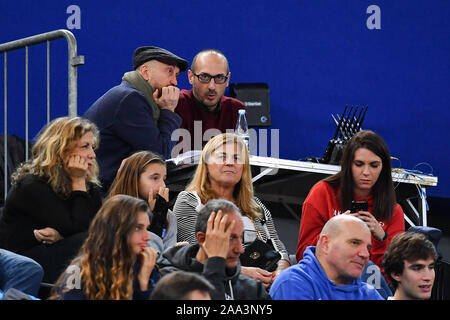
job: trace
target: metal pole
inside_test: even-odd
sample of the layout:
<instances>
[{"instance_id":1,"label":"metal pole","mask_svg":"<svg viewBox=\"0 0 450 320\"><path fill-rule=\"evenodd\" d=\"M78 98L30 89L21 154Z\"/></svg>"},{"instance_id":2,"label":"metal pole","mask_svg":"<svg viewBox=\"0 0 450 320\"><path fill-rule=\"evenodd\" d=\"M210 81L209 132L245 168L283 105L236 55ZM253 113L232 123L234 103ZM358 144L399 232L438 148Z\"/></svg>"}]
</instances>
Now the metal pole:
<instances>
[{"instance_id":1,"label":"metal pole","mask_svg":"<svg viewBox=\"0 0 450 320\"><path fill-rule=\"evenodd\" d=\"M28 62L29 60L29 54L28 45L25 49L25 146L29 145L28 144L29 136L29 128L28 130L29 124L29 118L28 114L29 108L29 66ZM29 148L25 147L25 159L28 160L28 149Z\"/></svg>"},{"instance_id":2,"label":"metal pole","mask_svg":"<svg viewBox=\"0 0 450 320\"><path fill-rule=\"evenodd\" d=\"M58 30L62 32L67 41L68 45L68 96L69 94L68 100L69 116L77 116L77 67L84 64L84 56L77 56L77 43L75 38L73 34L66 30Z\"/></svg>"},{"instance_id":3,"label":"metal pole","mask_svg":"<svg viewBox=\"0 0 450 320\"><path fill-rule=\"evenodd\" d=\"M4 197L6 200L7 190L8 192L7 173L7 52L4 52Z\"/></svg>"},{"instance_id":4,"label":"metal pole","mask_svg":"<svg viewBox=\"0 0 450 320\"><path fill-rule=\"evenodd\" d=\"M50 121L50 41L47 41L47 125Z\"/></svg>"},{"instance_id":5,"label":"metal pole","mask_svg":"<svg viewBox=\"0 0 450 320\"><path fill-rule=\"evenodd\" d=\"M68 112L69 116L77 116L77 67L84 64L84 56L77 56L77 43L73 33L64 29L57 30L29 37L5 43L0 45L0 53L6 52L41 43L61 38L65 38L68 44Z\"/></svg>"},{"instance_id":6,"label":"metal pole","mask_svg":"<svg viewBox=\"0 0 450 320\"><path fill-rule=\"evenodd\" d=\"M422 195L420 200L421 202L422 220L422 224L423 226L427 226L427 210L426 193L426 188L420 187L421 191L422 191Z\"/></svg>"},{"instance_id":7,"label":"metal pole","mask_svg":"<svg viewBox=\"0 0 450 320\"><path fill-rule=\"evenodd\" d=\"M84 56L77 56L77 44L74 36L70 31L63 29L53 31L13 41L0 44L0 53L4 53L4 133L4 163L5 179L4 178L5 198L7 193L8 187L7 162L7 82L7 52L18 49L25 48L26 53L25 60L25 115L26 129L25 136L26 147L25 152L27 161L29 157L28 153L29 127L28 123L29 121L29 56L28 47L34 45L47 42L47 123L50 122L50 41L61 38L65 38L68 44L68 116L77 116L77 67L84 64Z\"/></svg>"}]
</instances>

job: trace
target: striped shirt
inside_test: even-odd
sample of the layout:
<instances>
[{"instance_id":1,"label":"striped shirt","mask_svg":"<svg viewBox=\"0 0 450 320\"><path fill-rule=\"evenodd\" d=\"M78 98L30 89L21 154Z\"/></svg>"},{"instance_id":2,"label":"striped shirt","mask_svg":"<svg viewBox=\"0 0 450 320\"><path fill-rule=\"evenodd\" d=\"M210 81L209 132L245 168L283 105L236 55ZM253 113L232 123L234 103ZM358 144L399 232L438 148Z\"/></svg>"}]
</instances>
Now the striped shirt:
<instances>
[{"instance_id":1,"label":"striped shirt","mask_svg":"<svg viewBox=\"0 0 450 320\"><path fill-rule=\"evenodd\" d=\"M203 206L197 193L193 192L181 191L178 196L173 208L173 211L177 219L177 242L186 241L192 244L196 244L197 242L195 231L195 226L198 212L200 211ZM255 225L264 242L270 239L274 245L274 249L281 254L281 259L289 260L289 255L284 245L279 238L270 212L262 203L258 198L254 197L254 199L263 211L265 217L268 234L263 226L262 222L260 218L254 220ZM249 243L244 243L244 247L248 245Z\"/></svg>"}]
</instances>

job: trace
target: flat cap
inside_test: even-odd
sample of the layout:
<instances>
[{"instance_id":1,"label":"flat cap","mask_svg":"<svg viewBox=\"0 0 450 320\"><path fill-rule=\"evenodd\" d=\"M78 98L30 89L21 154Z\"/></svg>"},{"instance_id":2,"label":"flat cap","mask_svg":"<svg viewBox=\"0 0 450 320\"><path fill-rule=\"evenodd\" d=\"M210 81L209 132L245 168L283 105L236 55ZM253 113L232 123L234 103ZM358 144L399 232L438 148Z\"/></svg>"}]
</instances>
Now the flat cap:
<instances>
[{"instance_id":1,"label":"flat cap","mask_svg":"<svg viewBox=\"0 0 450 320\"><path fill-rule=\"evenodd\" d=\"M181 58L165 49L153 46L143 46L145 47L140 47L135 50L133 57L133 66L134 70L135 70L144 63L151 60L155 60L171 65L175 65L179 67L181 71L186 71L189 66L189 62Z\"/></svg>"}]
</instances>

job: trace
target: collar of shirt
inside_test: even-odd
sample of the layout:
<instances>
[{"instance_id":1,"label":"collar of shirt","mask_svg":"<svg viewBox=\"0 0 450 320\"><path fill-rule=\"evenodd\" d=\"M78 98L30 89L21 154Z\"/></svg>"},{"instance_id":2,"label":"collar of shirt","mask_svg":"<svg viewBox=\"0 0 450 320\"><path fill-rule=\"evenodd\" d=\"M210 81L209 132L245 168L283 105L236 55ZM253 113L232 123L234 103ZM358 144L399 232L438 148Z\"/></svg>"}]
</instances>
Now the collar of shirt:
<instances>
[{"instance_id":1,"label":"collar of shirt","mask_svg":"<svg viewBox=\"0 0 450 320\"><path fill-rule=\"evenodd\" d=\"M215 109L212 111L204 104L198 100L196 98L194 95L192 95L194 100L195 106L201 110L210 113L219 115L221 111L221 105L220 100L219 100L217 105Z\"/></svg>"}]
</instances>

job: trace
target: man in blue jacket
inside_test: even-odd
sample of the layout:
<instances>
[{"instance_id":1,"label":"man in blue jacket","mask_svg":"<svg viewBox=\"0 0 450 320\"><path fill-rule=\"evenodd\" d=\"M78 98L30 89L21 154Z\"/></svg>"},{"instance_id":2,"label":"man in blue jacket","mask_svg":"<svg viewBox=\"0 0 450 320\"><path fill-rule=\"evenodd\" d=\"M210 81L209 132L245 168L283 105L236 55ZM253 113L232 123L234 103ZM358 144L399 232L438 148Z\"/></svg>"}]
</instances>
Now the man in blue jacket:
<instances>
[{"instance_id":1,"label":"man in blue jacket","mask_svg":"<svg viewBox=\"0 0 450 320\"><path fill-rule=\"evenodd\" d=\"M123 160L135 152L142 150L149 150L159 154L166 158L170 158L172 148L176 142L171 141L172 132L180 127L182 120L180 116L174 112L178 102L180 91L177 87L177 78L181 71L186 71L188 67L187 61L162 48L148 46L135 49L133 57L133 63L134 71L124 73L121 84L112 88L96 101L83 116L95 123L100 131L100 144L96 154L100 169L100 176L104 192L108 190Z\"/></svg>"},{"instance_id":2,"label":"man in blue jacket","mask_svg":"<svg viewBox=\"0 0 450 320\"><path fill-rule=\"evenodd\" d=\"M306 249L302 260L296 265L292 266L280 273L274 282L270 290L271 298L279 300L384 300L375 288L361 281L360 277L369 259L369 250L371 246L371 233L366 224L360 219L350 215L343 214L334 217L327 222L323 228L316 247L311 246Z\"/></svg>"}]
</instances>

